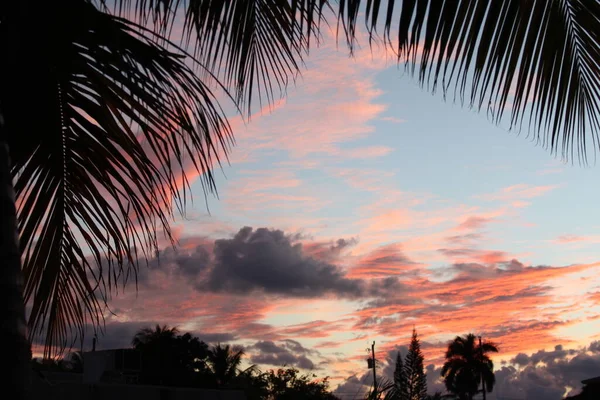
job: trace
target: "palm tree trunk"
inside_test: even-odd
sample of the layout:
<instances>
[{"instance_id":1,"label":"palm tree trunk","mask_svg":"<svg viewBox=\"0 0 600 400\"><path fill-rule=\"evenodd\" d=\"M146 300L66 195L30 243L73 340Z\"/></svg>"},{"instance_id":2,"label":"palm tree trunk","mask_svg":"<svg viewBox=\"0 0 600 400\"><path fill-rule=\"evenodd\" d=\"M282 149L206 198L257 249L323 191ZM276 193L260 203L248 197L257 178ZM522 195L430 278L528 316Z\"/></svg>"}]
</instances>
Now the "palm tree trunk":
<instances>
[{"instance_id":1,"label":"palm tree trunk","mask_svg":"<svg viewBox=\"0 0 600 400\"><path fill-rule=\"evenodd\" d=\"M20 400L28 398L28 392L31 387L31 370L30 366L31 352L27 336L27 329L23 296L23 281L18 240L16 212L14 191L10 169L10 162L5 130L0 110L0 261L0 312L1 316L0 335L0 340L3 350L3 361L8 367L3 372L3 392L11 393L11 398Z\"/></svg>"}]
</instances>

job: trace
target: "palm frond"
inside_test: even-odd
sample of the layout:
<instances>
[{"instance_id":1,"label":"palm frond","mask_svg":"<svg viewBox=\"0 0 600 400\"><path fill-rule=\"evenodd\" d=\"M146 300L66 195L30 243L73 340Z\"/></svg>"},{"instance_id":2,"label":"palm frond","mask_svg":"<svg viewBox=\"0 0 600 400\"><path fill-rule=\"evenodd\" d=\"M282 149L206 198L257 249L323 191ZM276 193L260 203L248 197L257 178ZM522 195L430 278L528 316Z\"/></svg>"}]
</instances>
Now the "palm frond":
<instances>
[{"instance_id":1,"label":"palm frond","mask_svg":"<svg viewBox=\"0 0 600 400\"><path fill-rule=\"evenodd\" d=\"M186 37L195 49L199 62L218 75L237 93L236 98L250 107L253 94L265 93L268 100L272 99L275 87L283 90L299 71L304 53L309 50L311 37L318 37L324 17L335 15L351 52L356 44L357 25L363 17L370 38L380 35L398 55L398 59L432 93L440 89L442 93L476 110L485 111L494 123L506 122L510 129L529 132L538 143L566 159L578 159L585 164L591 153L599 149L600 109L600 3L586 0L411 0L383 2L379 0L339 0L335 12L333 3L325 0L249 0L230 2L211 0L135 0L115 1L118 10L133 14L162 32L170 32L178 12L183 12Z\"/></svg>"},{"instance_id":2,"label":"palm frond","mask_svg":"<svg viewBox=\"0 0 600 400\"><path fill-rule=\"evenodd\" d=\"M499 352L499 348L498 345L492 342L486 341L484 341L481 346L481 350L482 350L484 354L493 352L495 353Z\"/></svg>"},{"instance_id":3,"label":"palm frond","mask_svg":"<svg viewBox=\"0 0 600 400\"><path fill-rule=\"evenodd\" d=\"M567 159L578 159L583 163L587 162L589 153L600 148L598 137L600 126L600 2L584 0L476 0L450 1L426 0L401 1L400 13L394 14L393 1L388 2L384 23L384 36L396 50L400 60L405 60L406 64L431 91L441 88L443 95L451 94L476 110L485 110L495 123L500 123L507 112L509 127L518 131L525 127L540 144ZM377 24L381 0L367 0L367 25L371 33ZM348 17L349 33L356 22L356 18ZM391 40L391 33L397 31L397 41Z\"/></svg>"},{"instance_id":4,"label":"palm frond","mask_svg":"<svg viewBox=\"0 0 600 400\"><path fill-rule=\"evenodd\" d=\"M273 102L278 93L283 96L289 83L294 80L300 70L304 55L308 50L311 40L317 38L319 26L324 17L323 9L328 3L324 0L245 0L231 1L209 0L167 0L161 1L139 0L116 1L112 11L119 15L133 15L144 24L166 35L170 34L177 16L181 15L184 47L192 52L194 58L202 67L201 72L210 71L234 94L237 104L244 107L248 116L251 112L253 99L258 96L260 104Z\"/></svg>"},{"instance_id":5,"label":"palm frond","mask_svg":"<svg viewBox=\"0 0 600 400\"><path fill-rule=\"evenodd\" d=\"M141 32L125 20L103 13L85 2L68 2L67 6L57 9L55 5L41 9L47 15L39 16L37 34L46 27L47 38L34 49L24 49L23 65L17 76L22 82L31 81L38 95L32 109L29 97L15 95L5 115L12 130L10 144L14 162L13 174L19 207L18 212L25 280L25 300L31 304L29 323L31 337L46 331L45 348L48 356L53 349L63 350L75 336L81 337L87 318L99 326L102 316L102 302L119 281L125 282L131 273L135 276L139 260L157 247L158 231L171 238L169 224L173 204L183 207L186 195L186 161L193 164L206 191L215 191L212 167L229 150L231 132L215 97L184 61L184 57L171 52L153 36Z\"/></svg>"}]
</instances>

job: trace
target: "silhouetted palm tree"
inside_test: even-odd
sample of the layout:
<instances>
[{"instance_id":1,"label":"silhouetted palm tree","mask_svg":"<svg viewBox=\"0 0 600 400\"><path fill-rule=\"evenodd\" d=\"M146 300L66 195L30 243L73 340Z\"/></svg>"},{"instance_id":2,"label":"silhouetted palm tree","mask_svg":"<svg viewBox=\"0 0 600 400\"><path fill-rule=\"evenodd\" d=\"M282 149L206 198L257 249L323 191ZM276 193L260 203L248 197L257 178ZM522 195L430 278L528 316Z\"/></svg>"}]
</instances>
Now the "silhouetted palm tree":
<instances>
[{"instance_id":1,"label":"silhouetted palm tree","mask_svg":"<svg viewBox=\"0 0 600 400\"><path fill-rule=\"evenodd\" d=\"M235 377L238 372L244 353L242 349L235 350L229 345L222 346L220 343L210 349L208 355L208 361L209 367L213 374L218 388L225 386Z\"/></svg>"},{"instance_id":2,"label":"silhouetted palm tree","mask_svg":"<svg viewBox=\"0 0 600 400\"><path fill-rule=\"evenodd\" d=\"M8 344L7 362L14 367L8 380L23 393L29 353L24 304L29 304L29 339L44 334L45 355L65 348L74 336L82 338L86 323L101 324L103 304L116 281L135 275L139 259L154 255L160 233L169 238L173 201L182 208L186 194L185 159L191 159L207 191L215 190L212 166L226 155L233 137L212 89L222 84L236 105L247 115L257 93L270 102L298 73L307 49L317 41L324 17L336 17L352 50L361 9L370 35L381 32L384 41L429 90L456 96L474 108L484 110L498 123L507 110L510 127L519 130L525 123L539 142L566 157L586 159L588 150L598 147L600 50L595 32L600 31L600 3L580 0L506 0L441 2L436 0L389 2L383 13L381 1L265 0L214 1L78 0L34 2L0 1L0 211L0 258L3 262L0 297L5 324L0 341ZM182 14L185 49L168 40L179 10Z\"/></svg>"},{"instance_id":3,"label":"silhouetted palm tree","mask_svg":"<svg viewBox=\"0 0 600 400\"><path fill-rule=\"evenodd\" d=\"M475 335L470 333L463 337L457 336L449 345L445 356L446 360L442 368L441 374L444 378L445 385L448 391L458 396L459 400L468 400L472 399L474 395L480 391L479 386L483 378L487 392L491 392L495 383L495 378L493 370L493 363L487 354L493 352L498 352L498 346L491 342L485 341L480 346Z\"/></svg>"},{"instance_id":4,"label":"silhouetted palm tree","mask_svg":"<svg viewBox=\"0 0 600 400\"><path fill-rule=\"evenodd\" d=\"M170 327L166 325L161 326L157 324L154 329L148 328L142 328L137 332L132 340L132 346L139 350L147 346L159 343L168 343L174 340L179 332L178 327Z\"/></svg>"}]
</instances>

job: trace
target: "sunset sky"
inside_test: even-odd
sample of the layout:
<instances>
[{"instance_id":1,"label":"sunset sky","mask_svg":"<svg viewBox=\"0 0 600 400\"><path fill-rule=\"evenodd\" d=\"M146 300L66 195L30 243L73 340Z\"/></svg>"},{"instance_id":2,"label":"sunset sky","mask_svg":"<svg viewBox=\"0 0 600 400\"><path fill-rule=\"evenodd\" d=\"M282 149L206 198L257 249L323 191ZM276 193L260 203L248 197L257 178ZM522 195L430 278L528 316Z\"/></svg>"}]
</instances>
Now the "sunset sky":
<instances>
[{"instance_id":1,"label":"sunset sky","mask_svg":"<svg viewBox=\"0 0 600 400\"><path fill-rule=\"evenodd\" d=\"M600 375L600 192L598 167L564 163L527 137L490 124L485 116L424 90L377 47L370 50L365 40L353 59L330 39L308 57L306 70L282 101L256 112L247 124L238 117L230 118L237 143L222 171L217 171L219 198L208 198L208 211L199 181L191 183L194 201L173 225L179 242L175 250L165 243L159 258L140 270L138 292L132 284L113 298L105 336L98 341L101 348L127 347L136 329L157 323L175 325L208 341L244 345L248 361L266 369L288 364L331 378L340 398L350 399L370 384L366 350L374 340L384 375L391 370L384 363L400 347L404 353L414 326L419 333L428 367L430 393L443 386L436 382L446 344L457 335L473 332L497 343L502 351L494 358L498 383L494 398L559 398L589 375Z\"/></svg>"}]
</instances>

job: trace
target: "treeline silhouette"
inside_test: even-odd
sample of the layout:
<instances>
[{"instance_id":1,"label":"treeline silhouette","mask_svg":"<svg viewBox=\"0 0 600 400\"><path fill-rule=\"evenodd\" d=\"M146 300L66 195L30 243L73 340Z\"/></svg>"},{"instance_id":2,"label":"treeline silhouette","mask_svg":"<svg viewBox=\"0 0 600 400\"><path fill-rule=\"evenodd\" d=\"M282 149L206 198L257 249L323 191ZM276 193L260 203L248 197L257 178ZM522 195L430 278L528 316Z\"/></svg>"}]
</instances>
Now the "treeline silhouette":
<instances>
[{"instance_id":1,"label":"treeline silhouette","mask_svg":"<svg viewBox=\"0 0 600 400\"><path fill-rule=\"evenodd\" d=\"M131 344L139 353L141 363L138 379L139 384L216 389L243 390L247 399L290 400L300 399L315 400L333 400L338 398L330 390L328 377L320 379L314 374L304 374L294 367L285 367L262 371L255 365L242 369L242 362L245 352L240 348L219 344L211 346L189 333L181 334L176 327L157 325L153 328L145 328L138 331L133 338ZM393 379L379 377L377 383L366 395L368 400L431 400L444 399L471 400L477 395L492 392L495 382L492 361L488 354L498 352L498 346L491 342L481 340L473 334L458 336L448 344L441 373L447 393L427 394L427 378L424 368L424 358L417 333L414 328L406 356L397 351ZM61 360L37 360L33 368L39 370L81 372L83 368L83 358L80 352L75 352Z\"/></svg>"},{"instance_id":2,"label":"treeline silhouette","mask_svg":"<svg viewBox=\"0 0 600 400\"><path fill-rule=\"evenodd\" d=\"M235 389L244 391L248 399L273 399L290 400L297 399L320 400L337 399L330 391L328 378L319 379L313 374L304 374L292 367L285 367L264 372L254 365L241 370L243 350L227 345L218 344L211 347L189 333L179 334L178 328L157 325L154 329L146 328L139 331L132 340L132 346L140 352L141 364L139 382L143 384L218 389Z\"/></svg>"}]
</instances>

